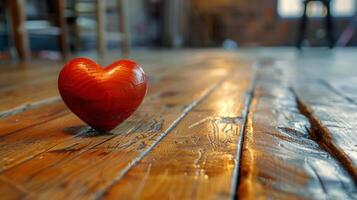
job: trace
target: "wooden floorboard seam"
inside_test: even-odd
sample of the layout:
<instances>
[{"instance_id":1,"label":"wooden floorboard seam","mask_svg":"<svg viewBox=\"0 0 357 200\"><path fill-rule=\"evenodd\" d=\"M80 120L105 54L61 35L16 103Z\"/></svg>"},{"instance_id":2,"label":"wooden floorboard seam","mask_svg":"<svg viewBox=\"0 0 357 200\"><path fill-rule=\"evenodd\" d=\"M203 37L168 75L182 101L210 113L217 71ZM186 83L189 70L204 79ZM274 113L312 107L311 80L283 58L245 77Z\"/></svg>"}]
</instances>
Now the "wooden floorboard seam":
<instances>
[{"instance_id":1,"label":"wooden floorboard seam","mask_svg":"<svg viewBox=\"0 0 357 200\"><path fill-rule=\"evenodd\" d=\"M56 96L48 98L38 101L21 105L17 107L13 108L9 110L3 111L0 112L0 119L3 118L13 115L17 114L36 108L53 103L59 102L61 101L61 97L59 96Z\"/></svg>"},{"instance_id":2,"label":"wooden floorboard seam","mask_svg":"<svg viewBox=\"0 0 357 200\"><path fill-rule=\"evenodd\" d=\"M249 88L246 93L245 103L244 104L244 108L242 112L243 125L241 129L240 130L240 136L238 142L236 156L236 163L234 169L233 176L232 174L231 195L232 193L231 200L236 199L238 198L238 194L237 194L240 181L240 177L239 172L241 164L242 150L244 141L248 118L251 106L252 101L255 95L256 84L257 82L257 76L256 71L260 66L261 64L262 63L258 62L252 65L252 79L251 84Z\"/></svg>"},{"instance_id":3,"label":"wooden floorboard seam","mask_svg":"<svg viewBox=\"0 0 357 200\"><path fill-rule=\"evenodd\" d=\"M70 114L70 112L63 111L65 112L61 114L47 119L48 120L45 120L39 123L35 123L13 131L0 136L0 139L7 137L13 134L15 134L19 132L27 129L33 127L43 124L44 124L50 121L66 116Z\"/></svg>"},{"instance_id":4,"label":"wooden floorboard seam","mask_svg":"<svg viewBox=\"0 0 357 200\"><path fill-rule=\"evenodd\" d=\"M305 116L309 121L311 125L310 129L309 131L311 135L311 139L315 141L327 152L339 161L344 169L348 172L353 179L356 185L357 185L357 170L354 166L352 161L346 153L335 144L332 140L331 135L328 129L321 124L319 120L308 107L308 106L303 103L299 98L296 92L292 89L291 89L293 93L295 96L298 107L299 112Z\"/></svg>"},{"instance_id":5,"label":"wooden floorboard seam","mask_svg":"<svg viewBox=\"0 0 357 200\"><path fill-rule=\"evenodd\" d=\"M98 192L94 195L94 199L98 200L103 199L106 195L109 189L111 188L121 180L130 170L132 168L140 162L158 143L169 133L174 129L183 118L206 98L225 81L228 76L227 76L206 90L198 99L194 101L186 107L183 111L171 124L158 138L158 139L154 142L143 152L133 160L122 170L119 173L104 189Z\"/></svg>"},{"instance_id":6,"label":"wooden floorboard seam","mask_svg":"<svg viewBox=\"0 0 357 200\"><path fill-rule=\"evenodd\" d=\"M88 126L81 129L74 135L68 139L61 141L50 147L45 149L45 150L34 155L30 156L26 159L8 168L7 168L0 170L0 174L2 174L9 170L10 170L15 167L19 166L33 159L46 153L51 152L51 148L52 149L66 141L76 137L87 137L93 134L98 134L98 132L92 130L95 130ZM32 106L28 107L24 110L20 111L17 113L12 113L9 115L3 116L6 117L12 115L18 114L22 112L28 111L30 109L34 109L48 104L55 103L61 100L62 99L58 96L59 97L54 97L40 101L33 103L36 106ZM52 120L59 118L64 117L70 114L70 112L66 112L66 113L43 122L34 124L18 130L14 131L3 136L0 136L0 139L12 134L14 134L21 131L31 127L46 123ZM206 91L213 89L210 93L224 81L226 77L223 78L223 79L219 81ZM96 146L97 146L103 143L101 141L101 143L85 150L84 153L88 150L90 150ZM114 136L110 137L110 139L105 141L106 142L116 137L115 134ZM52 99L54 100L46 102L45 100L50 100ZM1 114L0 116L0 120L2 118ZM57 101L56 98L60 98Z\"/></svg>"}]
</instances>

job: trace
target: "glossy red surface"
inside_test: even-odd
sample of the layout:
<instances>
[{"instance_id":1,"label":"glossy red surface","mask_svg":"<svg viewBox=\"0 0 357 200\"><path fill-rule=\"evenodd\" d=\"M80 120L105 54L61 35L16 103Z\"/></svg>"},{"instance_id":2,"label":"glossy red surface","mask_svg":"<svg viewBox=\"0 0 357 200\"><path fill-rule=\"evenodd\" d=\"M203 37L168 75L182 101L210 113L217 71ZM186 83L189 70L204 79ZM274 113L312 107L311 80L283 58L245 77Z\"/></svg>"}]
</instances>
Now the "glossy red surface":
<instances>
[{"instance_id":1,"label":"glossy red surface","mask_svg":"<svg viewBox=\"0 0 357 200\"><path fill-rule=\"evenodd\" d=\"M68 62L60 72L58 82L58 89L65 103L76 115L93 128L102 131L110 131L130 116L136 110L143 100L147 90L147 79L145 74L141 67L135 62L128 60L119 60L104 68L100 67L98 64L87 58L77 58Z\"/></svg>"}]
</instances>

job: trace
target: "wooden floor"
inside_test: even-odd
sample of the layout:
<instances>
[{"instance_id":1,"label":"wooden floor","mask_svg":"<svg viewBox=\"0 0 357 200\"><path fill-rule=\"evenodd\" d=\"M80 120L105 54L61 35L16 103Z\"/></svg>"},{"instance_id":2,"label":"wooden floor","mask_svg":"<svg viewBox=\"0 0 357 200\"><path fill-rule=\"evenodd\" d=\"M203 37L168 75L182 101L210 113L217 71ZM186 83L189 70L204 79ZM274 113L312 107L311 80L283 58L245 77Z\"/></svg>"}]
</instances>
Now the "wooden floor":
<instances>
[{"instance_id":1,"label":"wooden floor","mask_svg":"<svg viewBox=\"0 0 357 200\"><path fill-rule=\"evenodd\" d=\"M35 61L28 63L5 63L0 65L0 199L198 199L295 199L357 199L357 75L357 49L339 49L331 51L322 49L308 50L300 53L288 48L259 48L229 52L221 50L187 50L134 52L130 57L141 63L149 78L149 91L143 103L133 115L109 134L102 135L91 130L65 107L57 91L57 78L63 62ZM118 54L113 53L99 60L99 64L109 64Z\"/></svg>"}]
</instances>

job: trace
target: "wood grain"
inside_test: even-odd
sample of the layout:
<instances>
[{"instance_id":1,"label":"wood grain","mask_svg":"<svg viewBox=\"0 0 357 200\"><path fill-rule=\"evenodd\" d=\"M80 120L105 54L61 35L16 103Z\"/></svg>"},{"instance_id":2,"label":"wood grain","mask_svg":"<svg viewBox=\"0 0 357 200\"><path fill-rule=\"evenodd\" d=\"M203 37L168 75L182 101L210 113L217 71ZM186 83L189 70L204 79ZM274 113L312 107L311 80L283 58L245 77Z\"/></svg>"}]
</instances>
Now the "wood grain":
<instances>
[{"instance_id":1,"label":"wood grain","mask_svg":"<svg viewBox=\"0 0 357 200\"><path fill-rule=\"evenodd\" d=\"M58 91L57 90L57 84L58 74L63 64L61 63L46 61L35 61L31 65L27 63L9 64L10 69L6 68L0 73L0 117L11 115L28 110L42 104L51 103L51 100L56 96L58 100L60 100ZM164 63L154 67L149 62L145 68L150 74L151 69L161 68L166 63ZM174 63L171 68L176 68L180 66L180 68L184 67ZM115 58L112 57L108 59L109 63ZM140 60L144 62L147 57ZM158 76L163 73L159 71ZM138 57L142 57L139 54Z\"/></svg>"},{"instance_id":2,"label":"wood grain","mask_svg":"<svg viewBox=\"0 0 357 200\"><path fill-rule=\"evenodd\" d=\"M35 109L34 109L1 119L0 122L0 138L4 138L4 137L9 135L18 133L31 127L39 125L69 114L70 112L64 104L60 101L47 105L43 105Z\"/></svg>"},{"instance_id":3,"label":"wood grain","mask_svg":"<svg viewBox=\"0 0 357 200\"><path fill-rule=\"evenodd\" d=\"M343 97L348 101L353 104L356 104L357 106L357 86L356 88L357 82L357 78L356 76L352 76L352 77L345 78L342 80L338 79L332 80L324 80L323 79L322 84L324 84L334 92L337 94L335 95L339 95Z\"/></svg>"},{"instance_id":4,"label":"wood grain","mask_svg":"<svg viewBox=\"0 0 357 200\"><path fill-rule=\"evenodd\" d=\"M239 162L237 158L239 154L240 139L242 135L242 127L244 123L244 110L247 105L246 102L251 80L251 73L249 69L243 66L239 67L237 66L233 74L226 79L213 93L183 119L181 123L166 137L136 166L119 182L111 187L103 196L107 199L115 199L119 196L124 199L229 199L233 197L235 193L235 170Z\"/></svg>"},{"instance_id":5,"label":"wood grain","mask_svg":"<svg viewBox=\"0 0 357 200\"><path fill-rule=\"evenodd\" d=\"M294 54L290 51L260 49L243 51L243 54L212 49L208 50L176 50L132 52L129 56L142 65L149 78L149 92L140 108L131 117L109 134L101 134L92 130L70 112L57 96L57 75L63 63L46 61L34 61L30 63L6 63L0 69L0 113L11 113L0 116L0 199L119 199L151 199L233 199L357 199L357 193L354 181L354 146L356 103L356 83L357 69L350 63L355 63L354 51L345 51L341 54L330 53L318 54L314 51L308 54ZM86 54L104 66L117 59L118 52L109 51L102 57L92 54ZM258 61L260 65L254 75L251 68L252 63Z\"/></svg>"},{"instance_id":6,"label":"wood grain","mask_svg":"<svg viewBox=\"0 0 357 200\"><path fill-rule=\"evenodd\" d=\"M2 198L7 199L22 199L26 196L32 196L31 192L26 191L26 190L9 180L3 177L0 177L0 185L3 187L0 187L0 194L2 194ZM4 195L5 194L7 195Z\"/></svg>"},{"instance_id":7,"label":"wood grain","mask_svg":"<svg viewBox=\"0 0 357 200\"><path fill-rule=\"evenodd\" d=\"M27 110L39 104L38 102L46 104L51 102L51 99L55 99L53 97L58 95L57 88L57 80L59 69L59 65L55 64L52 68L50 63L46 62L42 63L39 63L40 66L33 67L17 65L12 66L19 71L11 71L2 72L0 76L0 117L3 117ZM50 101L50 102L46 102L46 99ZM50 67L46 67L47 64Z\"/></svg>"},{"instance_id":8,"label":"wood grain","mask_svg":"<svg viewBox=\"0 0 357 200\"><path fill-rule=\"evenodd\" d=\"M257 84L249 114L245 134L241 161L240 176L240 183L238 189L238 195L240 199L325 199L329 198L336 199L352 199L357 198L356 188L353 183L353 179L344 169L337 160L319 146L309 134L310 124L308 119L300 113L294 95L289 87L289 80L283 68L276 67L268 64L269 65L262 65L257 71Z\"/></svg>"},{"instance_id":9,"label":"wood grain","mask_svg":"<svg viewBox=\"0 0 357 200\"><path fill-rule=\"evenodd\" d=\"M35 192L38 197L49 195L62 199L64 194L67 198L90 197L104 189L141 159L158 142L158 138L163 137L195 106L213 89L228 72L234 62L225 61L225 65L218 67L208 62L191 69L183 70L179 73L174 70L169 75L160 77L152 84L157 90L150 93L146 100L136 113L129 119L115 130L112 135L99 135L90 131L78 132L78 128L84 124L71 114L61 116L45 123L30 127L18 133L5 136L0 145L1 154L6 162L2 162L3 176L30 190ZM63 188L68 188L67 192L63 192ZM72 134L76 134L73 138Z\"/></svg>"},{"instance_id":10,"label":"wood grain","mask_svg":"<svg viewBox=\"0 0 357 200\"><path fill-rule=\"evenodd\" d=\"M347 99L324 84L317 81L307 81L303 82L299 81L299 83L295 84L294 90L296 91L297 96L302 112L306 114L314 127L314 132L316 140L333 155L339 159L343 166L347 169L357 182L357 141L355 133L355 129L357 126L357 105Z\"/></svg>"},{"instance_id":11,"label":"wood grain","mask_svg":"<svg viewBox=\"0 0 357 200\"><path fill-rule=\"evenodd\" d=\"M50 147L49 144L53 145L58 142L58 138L53 138L53 140L47 140L41 137L44 134L51 139L50 135L59 136L58 132L63 132L63 126L58 128L58 124L63 124L68 127L83 125L78 118L66 111L67 115L61 115L58 117L53 117L57 114L56 106L49 105L49 108L45 107L38 108L44 111L48 110L51 113L49 117L53 119L44 124L38 122L40 121L34 121L35 126L32 125L30 129L26 129L19 131L14 135L9 133L16 131L16 130L10 131L6 129L0 135L10 135L7 137L3 137L2 144L0 140L1 149L4 151L3 155L4 159L8 156L12 157L11 161L22 162L21 157L34 154L37 155L37 151L42 152L46 150L39 147ZM179 96L174 96L178 91L169 88L175 88L177 83L191 84L189 80L195 78L196 75L201 73L205 69L197 69L195 70L187 69L178 74L176 74L174 69L172 74L167 77L163 76L160 78L163 79L150 85L148 98L147 96L146 99L150 104L157 99L161 103L155 105L167 107L184 106L179 104L177 105L175 101L180 101ZM0 166L4 169L12 166L11 162L7 162L6 166ZM211 81L202 75L201 80L207 83ZM216 75L212 72L211 77L224 75L224 70L223 73ZM189 99L181 98L181 101L184 101L188 103ZM48 130L49 134L43 133L43 129ZM15 143L10 143L12 137ZM160 87L165 84L167 88ZM172 100L168 103L164 102L167 100ZM35 143L36 138L40 140ZM8 149L12 144L14 147ZM209 86L202 85L203 88ZM29 158L25 157L23 158L26 160ZM48 115L45 111L43 114ZM25 146L29 147L30 149L25 148ZM68 136L68 134L64 134L64 136ZM35 149L35 153L31 151ZM199 80L197 84L201 83ZM16 156L14 158L10 155ZM210 74L210 71L206 72ZM192 98L195 96L189 96ZM54 131L53 129L57 130L59 131ZM20 118L14 117L16 119Z\"/></svg>"},{"instance_id":12,"label":"wood grain","mask_svg":"<svg viewBox=\"0 0 357 200\"><path fill-rule=\"evenodd\" d=\"M48 101L59 95L57 89L57 82L58 74L64 63L65 62L43 61L35 61L28 63L10 63L0 68L0 117L4 117L38 107L38 105L49 103ZM133 52L130 58L136 60L143 68L148 75L151 82L161 79L162 75L194 66L195 65L204 67L206 60L210 62L218 65L226 60L237 61L237 56L233 54L217 51L183 51L177 50L175 51L166 51L150 53L151 52ZM85 55L98 61L102 66L106 66L114 61L119 59L117 52L109 52L103 57L98 57L94 54Z\"/></svg>"}]
</instances>

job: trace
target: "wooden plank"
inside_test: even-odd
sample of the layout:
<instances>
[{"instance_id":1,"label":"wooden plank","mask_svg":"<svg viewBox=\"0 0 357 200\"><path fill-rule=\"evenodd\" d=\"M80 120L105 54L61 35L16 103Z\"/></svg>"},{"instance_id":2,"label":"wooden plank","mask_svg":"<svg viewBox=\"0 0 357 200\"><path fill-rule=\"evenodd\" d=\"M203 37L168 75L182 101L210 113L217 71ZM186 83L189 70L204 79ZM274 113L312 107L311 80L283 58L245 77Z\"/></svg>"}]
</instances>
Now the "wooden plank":
<instances>
[{"instance_id":1,"label":"wooden plank","mask_svg":"<svg viewBox=\"0 0 357 200\"><path fill-rule=\"evenodd\" d=\"M16 134L14 133L20 132L30 127L40 125L38 124L46 123L59 117L66 115L70 112L64 104L60 100L57 102L50 103L47 105L40 105L38 108L30 110L26 112L22 112L22 113L10 116L0 120L0 139L7 135Z\"/></svg>"},{"instance_id":2,"label":"wooden plank","mask_svg":"<svg viewBox=\"0 0 357 200\"><path fill-rule=\"evenodd\" d=\"M6 116L15 114L33 108L50 103L52 100L56 100L55 95L59 99L57 88L57 78L60 70L64 63L62 62L40 61L33 61L30 63L20 63L7 65L0 69L0 118ZM163 74L171 73L175 70L181 70L184 68L190 68L194 65L200 64L204 66L205 62L225 65L234 63L237 59L237 55L230 53L215 50L209 51L202 51L174 50L176 51L142 52L134 52L130 55L133 59L142 64L144 69L150 78L150 82L156 81L155 79L164 78ZM108 52L104 58L98 59L98 63L105 65L109 64L118 58L118 52ZM96 55L88 55L89 57L96 58Z\"/></svg>"},{"instance_id":3,"label":"wooden plank","mask_svg":"<svg viewBox=\"0 0 357 200\"><path fill-rule=\"evenodd\" d=\"M59 117L63 117L65 114L69 114L69 112L64 110L64 104L60 103L58 97L57 100L53 98L53 101L48 103L49 105L45 107L45 103L38 105L39 109L35 109L34 111L31 111L11 117L9 117L0 121L1 125L1 131L0 136L4 137L3 136L19 132L29 127L36 126L44 122L50 121ZM17 93L14 91L11 92L11 95L4 95L3 99L4 98L13 99L26 99L26 97L20 92L24 90L30 92L30 94L41 87L36 86L32 88L23 87L19 87L18 92L19 90L19 96L13 95ZM165 83L168 81L155 82L155 77L154 80L150 80L149 94L158 90L161 86L159 85ZM28 104L24 107L18 111L26 110L29 106L34 104ZM157 77L165 73L156 73ZM41 77L32 77L31 80L33 79L35 80ZM173 74L177 68L171 70ZM57 91L57 87L52 89ZM31 85L31 82L25 84ZM167 76L163 76L160 78L164 78ZM43 85L51 85L47 83ZM18 110L14 110L10 110L13 112ZM151 98L150 95L146 98ZM57 79L57 72L56 74L56 81Z\"/></svg>"},{"instance_id":4,"label":"wooden plank","mask_svg":"<svg viewBox=\"0 0 357 200\"><path fill-rule=\"evenodd\" d=\"M37 59L36 61L26 62L20 62L5 64L0 68L0 87L2 88L18 82L22 82L23 80L24 79L29 80L33 78L39 78L44 76L45 75L52 75L59 72L60 68L64 63L58 62L52 62L44 60L39 61Z\"/></svg>"},{"instance_id":5,"label":"wooden plank","mask_svg":"<svg viewBox=\"0 0 357 200\"><path fill-rule=\"evenodd\" d=\"M190 65L191 68L179 73L174 70L169 75L158 78L155 84L158 90L148 96L143 104L135 114L115 130L112 135L97 135L92 132L84 132L78 133L78 128L84 124L72 115L60 117L43 124L25 129L20 132L6 137L0 143L0 154L5 158L12 158L3 169L3 177L14 181L18 184L36 193L37 197L44 197L48 195L59 199L64 198L91 197L106 188L123 173L125 173L159 142L159 138L164 137L184 116L213 90L224 76L226 76L232 66L228 60L224 65L216 66L214 60L210 65L208 60L204 65ZM72 134L77 134L73 138Z\"/></svg>"},{"instance_id":6,"label":"wooden plank","mask_svg":"<svg viewBox=\"0 0 357 200\"><path fill-rule=\"evenodd\" d=\"M256 86L248 117L243 145L238 192L239 199L353 199L357 198L356 188L353 183L353 179L334 157L322 149L319 145L309 134L310 126L309 120L301 113L296 102L295 96L289 87L289 76L286 75L286 66L282 67L278 67L268 64L260 67L257 71L257 76ZM316 95L325 96L320 93Z\"/></svg>"},{"instance_id":7,"label":"wooden plank","mask_svg":"<svg viewBox=\"0 0 357 200\"><path fill-rule=\"evenodd\" d=\"M106 199L115 199L119 197L126 199L228 199L233 197L235 193L235 188L236 172L239 162L237 159L240 153L239 149L243 128L245 112L248 105L246 103L249 99L249 88L251 81L251 70L246 66L236 66L234 73L225 80L220 87L184 118L182 122L149 153L144 159L119 181L114 182L108 191L103 191L103 196Z\"/></svg>"},{"instance_id":8,"label":"wooden plank","mask_svg":"<svg viewBox=\"0 0 357 200\"><path fill-rule=\"evenodd\" d=\"M357 106L357 86L356 88L357 82L357 77L355 76L351 76L353 77L345 77L343 80L339 79L326 80L325 78L322 83L324 84L337 94L343 97L348 101L353 104L356 104Z\"/></svg>"},{"instance_id":9,"label":"wooden plank","mask_svg":"<svg viewBox=\"0 0 357 200\"><path fill-rule=\"evenodd\" d=\"M14 70L5 70L0 73L0 118L30 109L42 104L51 103L55 100L59 100L57 85L58 74L63 63L53 62L35 62L31 64L25 63L10 65ZM152 64L152 62L146 58L140 59L140 54L137 58L145 64L144 68L147 73L164 74L163 70L153 71L161 68L167 63ZM174 60L171 65L172 68L182 68L186 66L185 64L181 65L177 64ZM113 55L106 59L110 61L109 62L115 58ZM53 97L57 96L57 98Z\"/></svg>"},{"instance_id":10,"label":"wooden plank","mask_svg":"<svg viewBox=\"0 0 357 200\"><path fill-rule=\"evenodd\" d=\"M321 145L325 148L340 161L353 177L357 183L357 141L355 128L357 127L357 105L350 101L340 94L318 81L305 81L299 80L295 85L294 90L297 94L299 105L303 113L308 116L314 128L314 135Z\"/></svg>"},{"instance_id":11,"label":"wooden plank","mask_svg":"<svg viewBox=\"0 0 357 200\"><path fill-rule=\"evenodd\" d=\"M34 108L47 104L60 101L61 100L58 95L58 91L56 91L57 85L56 83L52 83L48 85L46 84L41 84L41 86L36 88L36 87L29 86L28 90L24 90L22 91L16 90L10 95L5 94L4 98L0 100L1 106L0 108L5 111L0 112L0 118L15 114ZM16 92L21 92L19 93Z\"/></svg>"},{"instance_id":12,"label":"wooden plank","mask_svg":"<svg viewBox=\"0 0 357 200\"><path fill-rule=\"evenodd\" d=\"M0 117L11 115L20 112L24 111L32 107L35 107L40 104L50 102L55 99L53 97L58 95L57 88L57 79L61 64L50 62L33 62L34 66L30 66L26 63L18 64L12 66L14 70L8 70L0 73Z\"/></svg>"},{"instance_id":13,"label":"wooden plank","mask_svg":"<svg viewBox=\"0 0 357 200\"><path fill-rule=\"evenodd\" d=\"M59 72L64 63L62 62L40 61L33 61L30 63L14 63L5 65L0 68L0 101L3 101L0 105L0 112L4 112L19 106L30 104L36 101L40 101L46 98L51 98L54 94L58 96L57 89L57 80ZM185 68L194 63L203 62L206 53L200 53L180 51L176 51L174 52L168 52L146 53L136 52L132 53L132 57L140 63L142 63L144 69L152 80L162 74L169 72L175 68L175 70ZM109 64L118 58L118 52L112 52L104 59L99 59L99 63L103 65ZM191 59L187 59L185 55L192 55ZM169 66L170 70L162 70L163 68ZM214 56L221 55L225 55L217 52ZM198 58L196 56L201 54L205 55ZM211 60L218 59L216 58L212 58ZM160 59L160 63L156 61ZM92 55L91 57L96 57Z\"/></svg>"},{"instance_id":14,"label":"wooden plank","mask_svg":"<svg viewBox=\"0 0 357 200\"><path fill-rule=\"evenodd\" d=\"M23 199L26 195L28 196L32 196L30 192L26 191L25 189L20 186L16 185L16 183L14 183L3 177L0 177L0 185L3 187L0 187L0 192L2 200L3 199Z\"/></svg>"},{"instance_id":15,"label":"wooden plank","mask_svg":"<svg viewBox=\"0 0 357 200\"><path fill-rule=\"evenodd\" d=\"M34 145L28 142L23 142L27 139L31 140L36 137L34 136L43 134L41 130L43 127L56 129L56 124L59 123L70 122L75 124L71 125L74 126L81 124L79 120L72 114L68 116L66 115L62 115L58 118L54 118L57 112L55 108L59 105L50 105L47 107L42 107L36 110L35 112L40 113L39 109L43 109L44 113L41 115L47 115L46 111L49 110L50 112L49 117L54 120L50 121L49 120L46 124L42 124L37 121L32 122L37 126L30 125L31 128L22 130L21 131L15 130L10 131L6 129L0 135L8 135L13 132L17 131L17 135L6 137L3 138L3 142L0 141L0 146L4 143L3 150L5 159L8 155L11 161L16 161L21 163L23 159L28 160L27 155L30 154L31 158L33 154L37 155L38 150L41 152L45 150L45 149L40 148L40 150ZM155 83L150 84L148 97L147 95L146 100L150 102L155 100L159 98L162 103L166 103L159 97L169 96L165 98L167 99L170 95L164 93L173 93L168 89L174 87L175 87L176 83L180 83L194 78L191 74L197 74L206 69L199 69L195 70L189 69L184 70L179 74L174 68L172 72L167 76L160 77L161 81L153 82ZM6 146L10 145L11 147L11 142L6 139L11 139L8 137L13 137L15 142L19 142L14 145L18 148L11 148L7 150ZM0 168L5 169L12 166L13 162L7 162L8 167L4 166ZM25 146L29 146L30 150L35 150L35 152L31 151L27 152ZM7 154L12 152L14 150L15 158ZM19 140L17 138L24 134L24 137ZM47 142L53 142L53 141L39 140L46 143ZM162 86L164 83L168 88L163 88ZM16 159L16 157L21 158L21 156L26 156L21 159ZM16 152L22 148L24 149L20 152ZM32 113L31 112L24 115L27 116ZM59 129L60 133L64 130ZM15 119L19 119L17 115ZM58 138L54 141L58 142ZM223 74L218 74L219 77ZM204 80L204 77L200 78ZM210 80L206 80L207 83ZM27 131L32 133L26 133ZM67 136L69 134L64 134ZM64 125L70 126L66 124ZM38 131L34 131L34 129ZM31 132L35 132L34 134ZM170 103L173 104L174 102ZM1 160L0 165L1 167Z\"/></svg>"}]
</instances>

